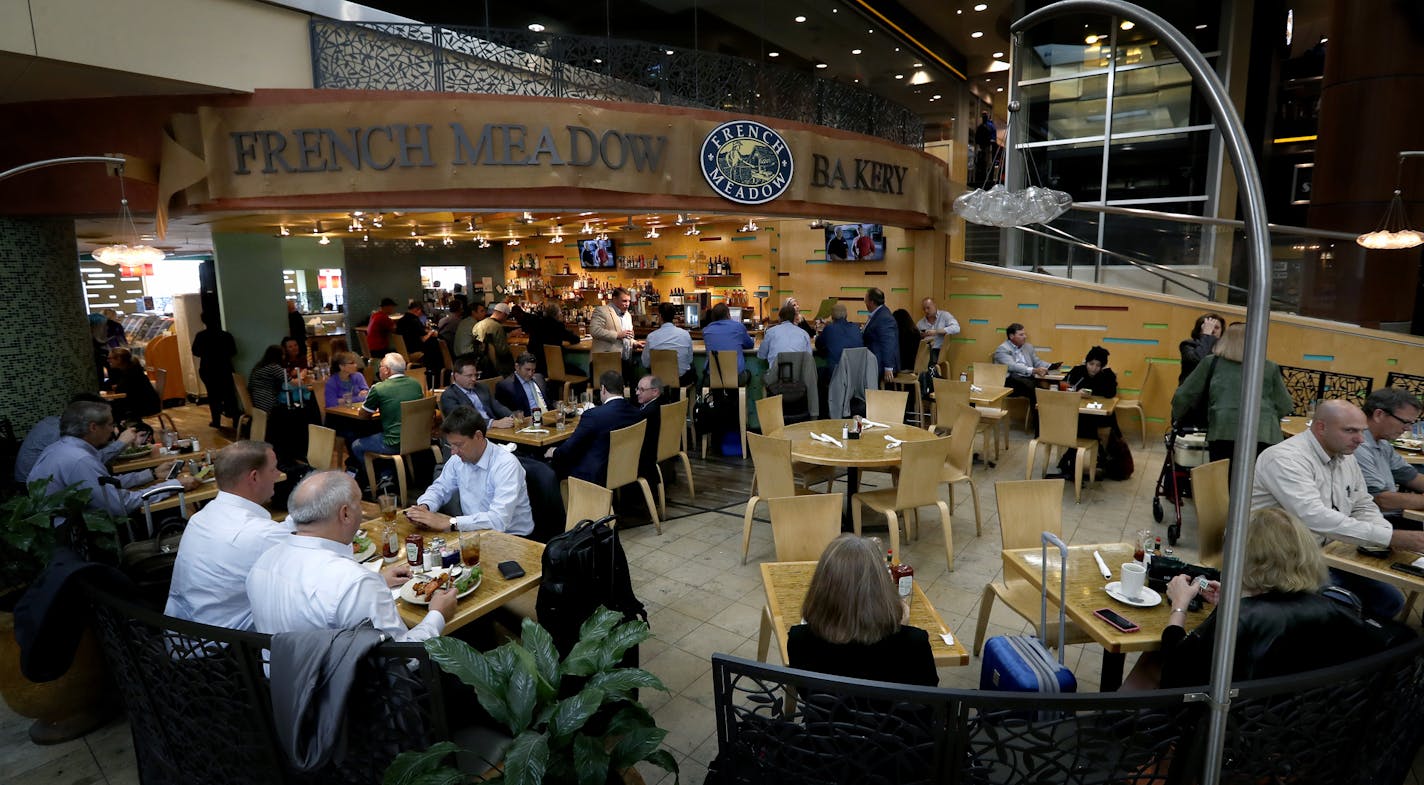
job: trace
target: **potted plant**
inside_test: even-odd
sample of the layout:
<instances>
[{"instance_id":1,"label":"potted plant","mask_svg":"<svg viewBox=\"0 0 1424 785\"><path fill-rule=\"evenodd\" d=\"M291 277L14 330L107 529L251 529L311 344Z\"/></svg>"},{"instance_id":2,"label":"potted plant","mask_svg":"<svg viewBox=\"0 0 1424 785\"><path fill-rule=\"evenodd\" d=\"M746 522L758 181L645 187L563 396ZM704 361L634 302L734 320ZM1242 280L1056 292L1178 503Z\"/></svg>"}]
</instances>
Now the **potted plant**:
<instances>
[{"instance_id":1,"label":"potted plant","mask_svg":"<svg viewBox=\"0 0 1424 785\"><path fill-rule=\"evenodd\" d=\"M495 775L465 775L443 762L459 748L451 742L442 742L422 751L399 754L385 774L386 785L413 785L417 783L500 782L510 785L605 785L627 776L635 781L634 763L645 760L677 775L677 761L660 745L668 732L658 727L649 712L631 696L635 689L667 690L658 678L643 669L616 667L626 651L649 637L648 624L637 620L620 623L623 614L600 607L580 628L580 639L561 663L551 635L535 621L524 619L521 643L510 641L485 654L459 640L443 636L424 643L434 662L473 688L482 707L514 737Z\"/></svg>"},{"instance_id":2,"label":"potted plant","mask_svg":"<svg viewBox=\"0 0 1424 785\"><path fill-rule=\"evenodd\" d=\"M0 697L17 714L35 719L30 729L31 740L41 744L57 743L81 736L104 722L110 714L101 708L106 696L106 670L92 634L85 634L70 670L58 680L42 683L30 682L20 671L18 645L15 640L13 607L26 588L47 566L54 551L61 543L62 533L54 528L53 519L58 515L70 520L82 519L91 536L90 547L114 552L117 519L107 513L86 508L92 492L78 483L50 494L46 479L29 483L24 491L0 503L0 611Z\"/></svg>"}]
</instances>

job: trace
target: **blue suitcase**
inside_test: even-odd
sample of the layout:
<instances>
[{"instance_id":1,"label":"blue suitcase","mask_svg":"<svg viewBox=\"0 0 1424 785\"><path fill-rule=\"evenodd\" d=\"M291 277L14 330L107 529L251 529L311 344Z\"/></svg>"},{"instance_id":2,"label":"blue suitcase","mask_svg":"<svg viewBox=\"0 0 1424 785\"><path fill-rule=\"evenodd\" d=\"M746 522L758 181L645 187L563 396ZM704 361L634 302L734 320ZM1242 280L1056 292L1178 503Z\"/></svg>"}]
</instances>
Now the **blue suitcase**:
<instances>
[{"instance_id":1,"label":"blue suitcase","mask_svg":"<svg viewBox=\"0 0 1424 785\"><path fill-rule=\"evenodd\" d=\"M1063 665L1063 645L1058 646L1058 656L1056 661L1038 637L1029 635L1014 636L997 636L987 640L983 649L980 689L985 690L1042 693L1076 693L1076 679L1072 671ZM1047 548L1050 542L1060 550L1060 565L1067 565L1067 547L1058 537L1045 531L1042 535L1044 572L1040 632L1047 630ZM1065 606L1059 602L1059 623L1060 639L1066 624ZM1061 576L1060 597L1066 597L1066 569L1060 569Z\"/></svg>"}]
</instances>

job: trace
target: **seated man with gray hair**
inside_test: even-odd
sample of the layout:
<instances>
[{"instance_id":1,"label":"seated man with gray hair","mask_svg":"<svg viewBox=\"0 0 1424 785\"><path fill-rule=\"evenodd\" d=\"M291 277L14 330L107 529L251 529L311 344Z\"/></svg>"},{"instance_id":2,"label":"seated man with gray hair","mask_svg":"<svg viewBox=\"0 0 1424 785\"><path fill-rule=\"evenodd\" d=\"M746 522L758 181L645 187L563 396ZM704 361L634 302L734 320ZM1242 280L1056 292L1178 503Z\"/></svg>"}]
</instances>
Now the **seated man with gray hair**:
<instances>
[{"instance_id":1,"label":"seated man with gray hair","mask_svg":"<svg viewBox=\"0 0 1424 785\"><path fill-rule=\"evenodd\" d=\"M406 629L390 591L408 581L412 571L402 559L375 573L351 558L351 544L362 521L360 493L355 481L342 471L313 472L300 482L289 498L289 521L295 528L294 536L266 551L253 566L245 582L255 630L270 634L327 629L348 629L368 620L396 641L416 642L440 635L458 600L453 587L438 591L430 598L429 611L419 625Z\"/></svg>"},{"instance_id":2,"label":"seated man with gray hair","mask_svg":"<svg viewBox=\"0 0 1424 785\"><path fill-rule=\"evenodd\" d=\"M379 413L382 427L381 432L354 440L351 445L352 455L358 465L363 464L365 453L396 454L400 451L401 431L401 404L406 401L420 400L424 395L424 390L419 381L406 375L407 362L399 353L387 353L381 360L378 373L381 380L371 387L359 412L361 419L370 419Z\"/></svg>"}]
</instances>

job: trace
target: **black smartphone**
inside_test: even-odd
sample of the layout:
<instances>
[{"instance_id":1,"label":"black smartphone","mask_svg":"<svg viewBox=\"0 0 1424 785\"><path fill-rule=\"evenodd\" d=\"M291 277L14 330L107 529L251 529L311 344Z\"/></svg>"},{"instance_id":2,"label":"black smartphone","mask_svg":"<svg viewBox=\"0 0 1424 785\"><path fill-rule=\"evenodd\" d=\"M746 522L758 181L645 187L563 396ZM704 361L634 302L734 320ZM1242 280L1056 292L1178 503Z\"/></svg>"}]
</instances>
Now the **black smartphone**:
<instances>
[{"instance_id":1,"label":"black smartphone","mask_svg":"<svg viewBox=\"0 0 1424 785\"><path fill-rule=\"evenodd\" d=\"M517 561L510 560L502 562L497 565L500 572L504 579L510 580L525 576L525 571Z\"/></svg>"},{"instance_id":2,"label":"black smartphone","mask_svg":"<svg viewBox=\"0 0 1424 785\"><path fill-rule=\"evenodd\" d=\"M1359 554L1376 558L1387 558L1391 553L1391 548L1388 546L1375 547L1367 546L1357 546L1357 551Z\"/></svg>"},{"instance_id":3,"label":"black smartphone","mask_svg":"<svg viewBox=\"0 0 1424 785\"><path fill-rule=\"evenodd\" d=\"M184 462L181 460L176 460L168 472L165 479L168 480L173 480L178 478L182 471Z\"/></svg>"},{"instance_id":4,"label":"black smartphone","mask_svg":"<svg viewBox=\"0 0 1424 785\"><path fill-rule=\"evenodd\" d=\"M1409 574L1418 577L1424 578L1424 568L1418 567L1411 563L1391 563L1391 569Z\"/></svg>"},{"instance_id":5,"label":"black smartphone","mask_svg":"<svg viewBox=\"0 0 1424 785\"><path fill-rule=\"evenodd\" d=\"M1119 614L1110 608L1101 608L1094 611L1094 615L1102 619L1117 629L1124 632L1135 632L1140 630L1140 626Z\"/></svg>"}]
</instances>

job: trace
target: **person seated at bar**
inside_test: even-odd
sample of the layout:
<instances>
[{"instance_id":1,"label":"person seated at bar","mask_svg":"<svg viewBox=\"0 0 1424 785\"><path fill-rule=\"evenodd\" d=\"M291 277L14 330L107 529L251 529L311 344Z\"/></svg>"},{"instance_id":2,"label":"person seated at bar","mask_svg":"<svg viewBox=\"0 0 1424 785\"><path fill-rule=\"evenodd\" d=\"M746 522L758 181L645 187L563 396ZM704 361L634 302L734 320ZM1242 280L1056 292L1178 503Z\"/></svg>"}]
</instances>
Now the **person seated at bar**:
<instances>
[{"instance_id":1,"label":"person seated at bar","mask_svg":"<svg viewBox=\"0 0 1424 785\"><path fill-rule=\"evenodd\" d=\"M450 346L453 355L457 356L463 354L474 353L482 349L474 334L474 327L486 318L488 313L483 301L467 305L467 315L460 321L455 330L454 339Z\"/></svg>"},{"instance_id":2,"label":"person seated at bar","mask_svg":"<svg viewBox=\"0 0 1424 785\"><path fill-rule=\"evenodd\" d=\"M730 318L730 311L726 303L717 303L706 312L702 327L703 340L707 353L707 370L703 384L710 383L714 352L735 350L737 359L738 386L745 386L749 380L745 367L744 349L754 348L755 343L743 324Z\"/></svg>"},{"instance_id":3,"label":"person seated at bar","mask_svg":"<svg viewBox=\"0 0 1424 785\"><path fill-rule=\"evenodd\" d=\"M472 332L474 338L487 354L492 351L494 356L484 358L482 362L489 373L502 376L508 376L513 371L514 361L508 342L508 334L503 324L510 314L510 305L506 303L498 303L489 310L488 317L474 325Z\"/></svg>"},{"instance_id":4,"label":"person seated at bar","mask_svg":"<svg viewBox=\"0 0 1424 785\"><path fill-rule=\"evenodd\" d=\"M776 357L783 352L813 352L813 347L807 333L796 324L795 319L798 314L794 304L788 303L782 306L778 312L779 322L768 329L764 334L761 345L757 352L758 356L767 361L769 382L777 379Z\"/></svg>"},{"instance_id":5,"label":"person seated at bar","mask_svg":"<svg viewBox=\"0 0 1424 785\"><path fill-rule=\"evenodd\" d=\"M462 531L491 530L526 536L533 532L534 525L525 480L525 470L515 455L499 446L492 446L486 436L486 421L470 405L454 408L442 421L440 430L452 453L437 479L406 512L408 518L422 528L435 531Z\"/></svg>"},{"instance_id":6,"label":"person seated at bar","mask_svg":"<svg viewBox=\"0 0 1424 785\"><path fill-rule=\"evenodd\" d=\"M433 592L428 612L419 624L407 630L390 591L411 579L410 567L403 558L375 572L352 559L351 544L362 522L361 497L356 482L343 471L312 472L299 483L289 498L289 521L296 533L260 555L247 576L246 587L255 631L267 634L332 629L349 629L367 620L397 642L418 642L441 634L458 601L453 586Z\"/></svg>"},{"instance_id":7,"label":"person seated at bar","mask_svg":"<svg viewBox=\"0 0 1424 785\"><path fill-rule=\"evenodd\" d=\"M401 404L408 401L416 401L424 397L424 391L418 381L405 375L407 361L397 353L391 352L382 358L379 371L381 380L371 388L359 412L361 419L370 419L379 413L382 428L381 432L356 439L352 444L352 456L358 465L364 465L365 453L396 454L400 451L401 429Z\"/></svg>"},{"instance_id":8,"label":"person seated at bar","mask_svg":"<svg viewBox=\"0 0 1424 785\"><path fill-rule=\"evenodd\" d=\"M583 413L572 436L561 444L546 451L545 456L560 477L575 477L601 486L606 480L610 446L610 435L612 431L631 426L645 418L636 405L624 398L625 383L621 374L608 370L599 378L601 404Z\"/></svg>"},{"instance_id":9,"label":"person seated at bar","mask_svg":"<svg viewBox=\"0 0 1424 785\"><path fill-rule=\"evenodd\" d=\"M642 358L644 367L652 369L652 350L670 350L677 352L678 385L684 387L695 383L695 372L693 368L693 344L690 332L676 325L677 306L670 303L661 303L658 307L660 326L647 335Z\"/></svg>"},{"instance_id":10,"label":"person seated at bar","mask_svg":"<svg viewBox=\"0 0 1424 785\"><path fill-rule=\"evenodd\" d=\"M45 449L61 439L61 415L51 415L40 420L27 432L16 456L13 477L16 482L24 483L36 462ZM98 448L99 458L104 464L109 464L123 451L139 441L139 430L131 426L118 434L117 438ZM101 397L93 393L81 392L71 397L69 403L83 401L110 406ZM141 484L153 478L140 479L140 473L128 473L120 477L133 477L133 484Z\"/></svg>"},{"instance_id":11,"label":"person seated at bar","mask_svg":"<svg viewBox=\"0 0 1424 785\"><path fill-rule=\"evenodd\" d=\"M110 350L108 355L109 377L109 389L114 392L124 394L125 398L115 402L115 408L125 416L131 418L147 417L159 413L161 409L160 394L154 387L140 361L133 357L131 350L126 347L119 347Z\"/></svg>"},{"instance_id":12,"label":"person seated at bar","mask_svg":"<svg viewBox=\"0 0 1424 785\"><path fill-rule=\"evenodd\" d=\"M438 331L428 323L425 313L425 306L419 299L413 298L408 303L407 311L395 322L395 332L403 338L407 349L412 354L421 353L419 360L427 375L437 379L444 366L443 356L438 343ZM408 363L413 361L411 357L407 357Z\"/></svg>"},{"instance_id":13,"label":"person seated at bar","mask_svg":"<svg viewBox=\"0 0 1424 785\"><path fill-rule=\"evenodd\" d=\"M218 496L191 517L183 531L182 544L174 563L172 581L164 613L176 618L238 630L252 630L252 614L246 591L246 579L254 563L268 549L290 538L291 526L273 521L265 506L272 501L275 485L280 476L275 453L267 443L240 440L217 451L213 460Z\"/></svg>"},{"instance_id":14,"label":"person seated at bar","mask_svg":"<svg viewBox=\"0 0 1424 785\"><path fill-rule=\"evenodd\" d=\"M1232 679L1241 681L1287 675L1332 666L1370 655L1415 636L1406 628L1391 621L1378 622L1362 615L1357 598L1332 587L1330 597L1321 592L1330 582L1320 549L1310 531L1280 507L1255 510L1245 531L1245 561L1241 575L1243 598L1240 604ZM1209 683L1217 621L1216 611L1188 634L1185 628L1187 606L1199 593L1209 604L1218 602L1220 582L1208 581L1205 587L1183 574L1174 577L1165 590L1171 611L1161 635L1160 678L1154 685L1149 676L1155 658L1147 656L1125 683L1144 689L1195 686Z\"/></svg>"},{"instance_id":15,"label":"person seated at bar","mask_svg":"<svg viewBox=\"0 0 1424 785\"><path fill-rule=\"evenodd\" d=\"M1424 477L1397 452L1391 442L1409 432L1424 409L1417 397L1404 389L1388 387L1373 391L1366 399L1363 408L1367 421L1364 443L1355 451L1355 457L1365 478L1366 488L1385 517L1395 528L1421 530L1421 522L1403 517L1403 510L1424 510Z\"/></svg>"},{"instance_id":16,"label":"person seated at bar","mask_svg":"<svg viewBox=\"0 0 1424 785\"><path fill-rule=\"evenodd\" d=\"M444 341L447 347L453 347L455 343L456 331L460 323L465 318L466 305L462 297L450 300L447 313L437 324L437 333L439 338Z\"/></svg>"},{"instance_id":17,"label":"person seated at bar","mask_svg":"<svg viewBox=\"0 0 1424 785\"><path fill-rule=\"evenodd\" d=\"M888 572L879 540L843 534L830 543L820 557L803 603L802 614L804 622L788 629L787 650L790 667L852 678L931 686L938 686L938 676L926 630L907 625L909 607L902 601Z\"/></svg>"},{"instance_id":18,"label":"person seated at bar","mask_svg":"<svg viewBox=\"0 0 1424 785\"><path fill-rule=\"evenodd\" d=\"M496 386L494 399L508 411L531 415L536 408L542 412L548 410L549 401L544 377L536 372L536 359L532 354L524 353L517 358L513 373L502 380Z\"/></svg>"},{"instance_id":19,"label":"person seated at bar","mask_svg":"<svg viewBox=\"0 0 1424 785\"><path fill-rule=\"evenodd\" d=\"M825 325L817 336L815 343L816 352L827 359L826 375L828 380L840 362L841 355L845 349L863 346L859 328L848 321L848 310L842 302L832 306L830 322Z\"/></svg>"},{"instance_id":20,"label":"person seated at bar","mask_svg":"<svg viewBox=\"0 0 1424 785\"><path fill-rule=\"evenodd\" d=\"M374 359L378 359L384 356L390 349L390 336L394 333L395 323L391 316L395 311L396 303L392 298L386 297L381 300L378 309L372 312L367 325L366 341L370 356Z\"/></svg>"}]
</instances>

